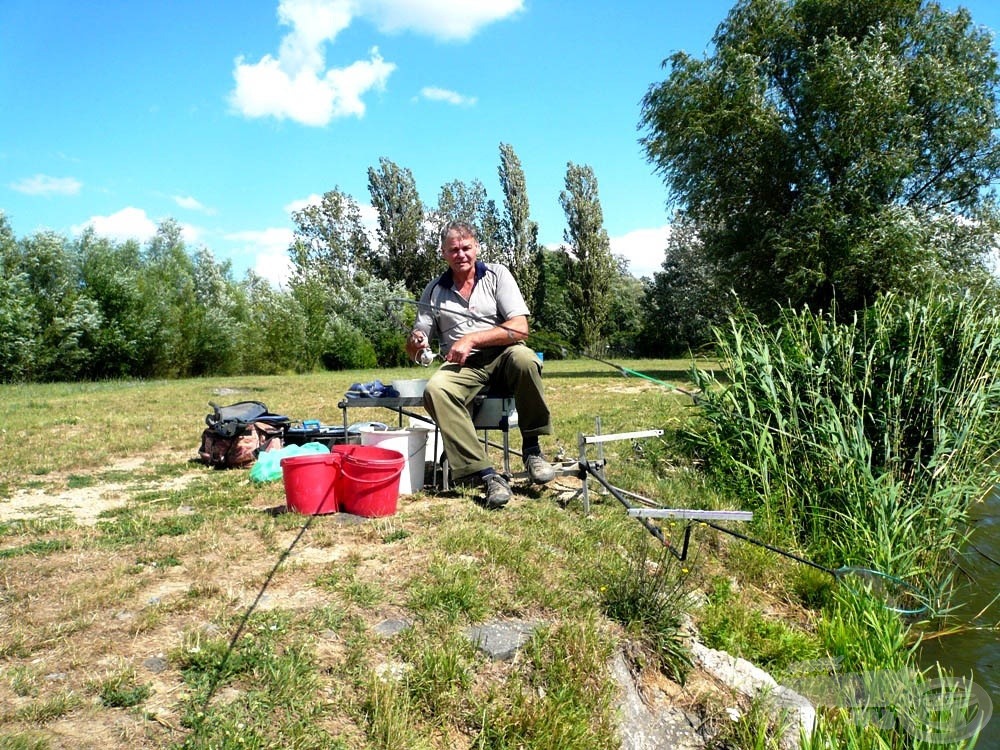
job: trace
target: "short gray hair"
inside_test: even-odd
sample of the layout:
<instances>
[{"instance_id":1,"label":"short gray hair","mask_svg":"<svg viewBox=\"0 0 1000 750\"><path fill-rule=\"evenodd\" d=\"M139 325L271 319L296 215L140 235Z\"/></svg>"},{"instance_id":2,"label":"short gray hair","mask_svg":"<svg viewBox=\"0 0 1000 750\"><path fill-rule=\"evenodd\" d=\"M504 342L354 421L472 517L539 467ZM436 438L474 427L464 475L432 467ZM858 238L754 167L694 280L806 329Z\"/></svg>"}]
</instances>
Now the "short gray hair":
<instances>
[{"instance_id":1,"label":"short gray hair","mask_svg":"<svg viewBox=\"0 0 1000 750\"><path fill-rule=\"evenodd\" d=\"M450 233L455 233L462 237L469 236L478 243L478 234L476 228L469 222L458 220L454 220L446 223L441 230L440 235L440 246L443 247L445 241Z\"/></svg>"}]
</instances>

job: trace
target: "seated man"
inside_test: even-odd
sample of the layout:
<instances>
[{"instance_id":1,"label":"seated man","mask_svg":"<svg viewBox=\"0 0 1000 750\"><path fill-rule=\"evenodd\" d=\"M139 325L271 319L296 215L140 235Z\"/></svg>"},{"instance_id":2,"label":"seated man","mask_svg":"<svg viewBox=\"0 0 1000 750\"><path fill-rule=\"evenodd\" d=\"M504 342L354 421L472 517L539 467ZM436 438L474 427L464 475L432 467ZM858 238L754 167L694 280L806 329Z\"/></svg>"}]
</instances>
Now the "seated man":
<instances>
[{"instance_id":1,"label":"seated man","mask_svg":"<svg viewBox=\"0 0 1000 750\"><path fill-rule=\"evenodd\" d=\"M522 437L522 455L531 481L542 484L554 479L555 469L542 457L538 436L551 434L550 412L544 398L541 376L541 364L534 352L523 343L529 334L528 309L516 283L506 266L476 261L479 247L474 228L464 222L450 222L441 232L441 253L449 268L423 290L413 331L407 340L406 352L415 361L433 338L439 339L444 363L430 378L424 393L424 405L439 427L452 472L457 482L480 481L485 487L487 508L502 508L512 496L506 479L495 471L475 430L468 406L484 386L495 381L513 395Z\"/></svg>"}]
</instances>

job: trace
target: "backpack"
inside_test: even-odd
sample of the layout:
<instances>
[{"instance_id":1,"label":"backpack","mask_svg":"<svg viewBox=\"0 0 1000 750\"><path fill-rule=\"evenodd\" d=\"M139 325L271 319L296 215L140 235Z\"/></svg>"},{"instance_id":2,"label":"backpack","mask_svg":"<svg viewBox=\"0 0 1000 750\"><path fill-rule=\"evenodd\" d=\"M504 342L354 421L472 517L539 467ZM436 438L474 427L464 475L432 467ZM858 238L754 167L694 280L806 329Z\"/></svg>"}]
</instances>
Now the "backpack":
<instances>
[{"instance_id":1,"label":"backpack","mask_svg":"<svg viewBox=\"0 0 1000 750\"><path fill-rule=\"evenodd\" d=\"M202 434L199 457L202 462L215 468L245 468L252 465L260 452L281 449L284 444L285 434L290 424L289 417L269 413L265 404L257 401L245 401L221 407L210 401L213 412L205 417L206 427Z\"/></svg>"}]
</instances>

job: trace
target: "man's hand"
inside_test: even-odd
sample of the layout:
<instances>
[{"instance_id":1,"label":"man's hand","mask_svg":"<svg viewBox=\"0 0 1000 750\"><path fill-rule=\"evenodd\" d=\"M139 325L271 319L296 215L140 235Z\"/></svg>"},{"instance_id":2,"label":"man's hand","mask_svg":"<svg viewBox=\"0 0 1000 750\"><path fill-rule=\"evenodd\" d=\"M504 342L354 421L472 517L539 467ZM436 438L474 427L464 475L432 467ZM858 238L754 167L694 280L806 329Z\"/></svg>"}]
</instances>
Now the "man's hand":
<instances>
[{"instance_id":1,"label":"man's hand","mask_svg":"<svg viewBox=\"0 0 1000 750\"><path fill-rule=\"evenodd\" d=\"M428 347L428 340L426 335L422 331L414 330L411 333L406 342L406 353L412 361L421 350Z\"/></svg>"},{"instance_id":2,"label":"man's hand","mask_svg":"<svg viewBox=\"0 0 1000 750\"><path fill-rule=\"evenodd\" d=\"M470 354L475 347L475 342L472 334L466 334L453 344L447 354L446 361L452 362L458 364L463 365Z\"/></svg>"}]
</instances>

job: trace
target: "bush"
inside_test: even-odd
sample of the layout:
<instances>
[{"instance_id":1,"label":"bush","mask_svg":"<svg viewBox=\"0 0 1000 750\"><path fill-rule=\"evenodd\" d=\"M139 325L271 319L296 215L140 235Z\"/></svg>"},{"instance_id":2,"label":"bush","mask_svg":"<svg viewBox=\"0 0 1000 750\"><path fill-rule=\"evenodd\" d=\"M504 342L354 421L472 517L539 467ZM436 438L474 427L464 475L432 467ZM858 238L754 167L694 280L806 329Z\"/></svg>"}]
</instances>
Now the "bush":
<instances>
[{"instance_id":1,"label":"bush","mask_svg":"<svg viewBox=\"0 0 1000 750\"><path fill-rule=\"evenodd\" d=\"M362 332L342 320L334 319L328 324L324 339L325 344L321 358L323 366L330 370L357 369L373 369L379 364L375 349Z\"/></svg>"},{"instance_id":2,"label":"bush","mask_svg":"<svg viewBox=\"0 0 1000 750\"><path fill-rule=\"evenodd\" d=\"M904 578L914 570L937 571L963 539L960 521L983 488L997 484L998 417L1000 410L1000 316L988 300L937 292L919 299L885 296L852 323L837 323L836 313L786 312L777 328L769 329L753 316L731 319L727 329L718 331L720 361L726 363L727 385L701 373L701 422L685 435L690 446L728 489L760 513L761 524L772 541L797 542L836 565L857 564Z\"/></svg>"}]
</instances>

